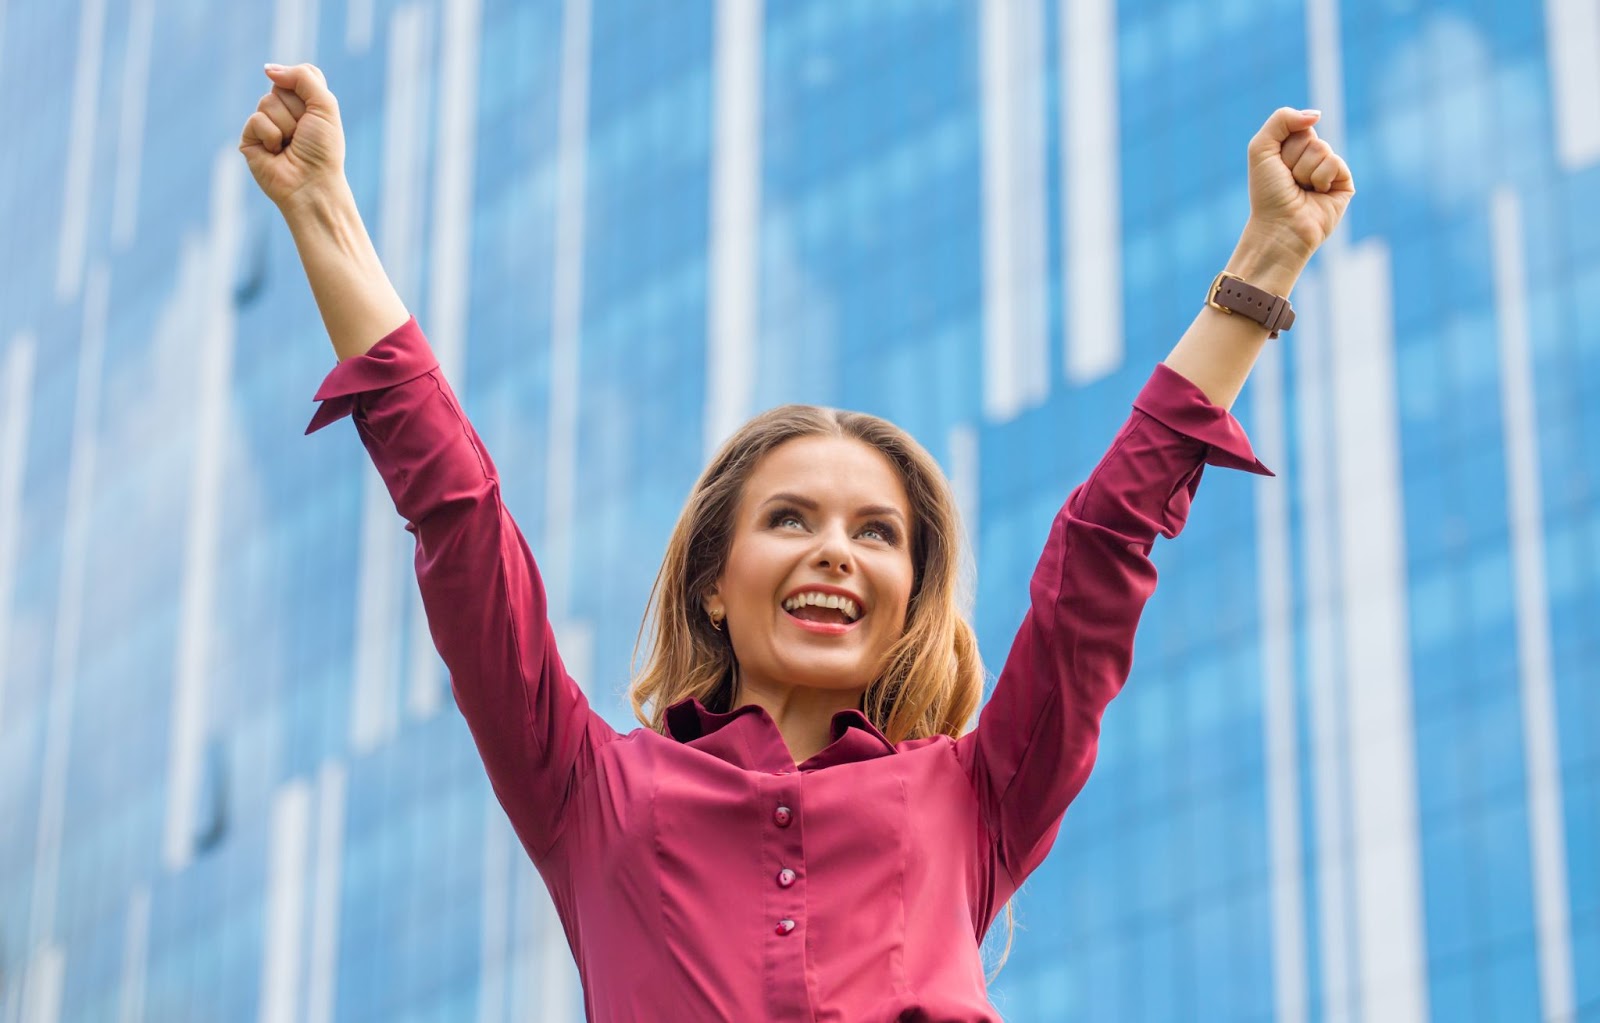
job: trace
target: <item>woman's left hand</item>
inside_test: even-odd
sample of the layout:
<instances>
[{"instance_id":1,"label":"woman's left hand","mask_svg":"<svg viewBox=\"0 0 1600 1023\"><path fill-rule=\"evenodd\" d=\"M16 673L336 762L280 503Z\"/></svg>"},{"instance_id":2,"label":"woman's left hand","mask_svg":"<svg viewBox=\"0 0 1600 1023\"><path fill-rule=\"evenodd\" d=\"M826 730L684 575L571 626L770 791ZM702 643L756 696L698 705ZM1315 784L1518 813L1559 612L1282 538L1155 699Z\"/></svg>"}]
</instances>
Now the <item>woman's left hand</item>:
<instances>
[{"instance_id":1,"label":"woman's left hand","mask_svg":"<svg viewBox=\"0 0 1600 1023\"><path fill-rule=\"evenodd\" d=\"M1307 260L1325 242L1342 218L1355 189L1348 165L1313 128L1321 113L1284 107L1275 111L1249 144L1249 190L1251 206L1251 228L1278 241Z\"/></svg>"}]
</instances>

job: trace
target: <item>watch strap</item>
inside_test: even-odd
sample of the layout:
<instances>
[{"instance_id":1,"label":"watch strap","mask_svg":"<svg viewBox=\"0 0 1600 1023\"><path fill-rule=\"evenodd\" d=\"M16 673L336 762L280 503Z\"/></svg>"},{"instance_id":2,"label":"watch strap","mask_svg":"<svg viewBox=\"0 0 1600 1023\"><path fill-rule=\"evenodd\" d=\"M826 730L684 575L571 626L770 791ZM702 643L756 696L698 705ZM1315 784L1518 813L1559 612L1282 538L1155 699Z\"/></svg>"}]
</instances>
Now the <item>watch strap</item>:
<instances>
[{"instance_id":1,"label":"watch strap","mask_svg":"<svg viewBox=\"0 0 1600 1023\"><path fill-rule=\"evenodd\" d=\"M1287 298L1276 295L1250 284L1239 277L1224 271L1215 277L1208 292L1207 304L1223 312L1241 314L1267 328L1272 339L1278 337L1281 331L1289 329L1295 320L1295 313Z\"/></svg>"}]
</instances>

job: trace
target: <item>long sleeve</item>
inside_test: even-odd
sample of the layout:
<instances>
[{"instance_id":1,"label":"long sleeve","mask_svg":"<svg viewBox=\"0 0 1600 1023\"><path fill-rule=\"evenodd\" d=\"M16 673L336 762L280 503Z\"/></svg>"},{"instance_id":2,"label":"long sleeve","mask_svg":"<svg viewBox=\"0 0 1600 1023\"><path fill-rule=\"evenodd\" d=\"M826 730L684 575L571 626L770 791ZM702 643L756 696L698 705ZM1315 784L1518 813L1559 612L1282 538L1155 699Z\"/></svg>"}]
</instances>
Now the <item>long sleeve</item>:
<instances>
[{"instance_id":1,"label":"long sleeve","mask_svg":"<svg viewBox=\"0 0 1600 1023\"><path fill-rule=\"evenodd\" d=\"M471 731L497 795L530 855L539 861L559 837L568 796L598 749L618 736L593 710L562 664L548 618L545 591L530 548L503 502L497 470L445 379L414 317L361 356L343 361L329 373L314 397L322 403L307 428L309 435L348 414L416 544L415 569L432 639L450 672L452 690Z\"/></svg>"},{"instance_id":2,"label":"long sleeve","mask_svg":"<svg viewBox=\"0 0 1600 1023\"><path fill-rule=\"evenodd\" d=\"M1017 887L1042 861L1052 844L1067 806L1085 784L1095 759L1102 713L1130 675L1137 622L1158 578L1149 555L1157 534L1173 539L1184 526L1205 464L1273 475L1255 456L1239 423L1179 373L1159 363L1134 403L1133 410L1098 465L1059 510L1030 583L1030 604L991 697L983 708L976 729L957 740L957 754L972 781L1002 864Z\"/></svg>"}]
</instances>

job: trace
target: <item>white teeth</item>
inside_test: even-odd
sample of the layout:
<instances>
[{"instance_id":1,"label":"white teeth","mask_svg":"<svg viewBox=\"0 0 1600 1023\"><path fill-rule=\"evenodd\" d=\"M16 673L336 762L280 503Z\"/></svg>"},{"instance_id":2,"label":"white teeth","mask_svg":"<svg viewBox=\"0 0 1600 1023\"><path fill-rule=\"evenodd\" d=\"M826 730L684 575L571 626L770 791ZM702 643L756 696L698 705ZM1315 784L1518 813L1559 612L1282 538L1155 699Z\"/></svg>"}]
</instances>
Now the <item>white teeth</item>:
<instances>
[{"instance_id":1,"label":"white teeth","mask_svg":"<svg viewBox=\"0 0 1600 1023\"><path fill-rule=\"evenodd\" d=\"M857 604L851 598L808 591L796 595L784 601L782 605L786 610L792 611L807 605L838 609L842 611L850 621L854 621L860 617L860 612Z\"/></svg>"}]
</instances>

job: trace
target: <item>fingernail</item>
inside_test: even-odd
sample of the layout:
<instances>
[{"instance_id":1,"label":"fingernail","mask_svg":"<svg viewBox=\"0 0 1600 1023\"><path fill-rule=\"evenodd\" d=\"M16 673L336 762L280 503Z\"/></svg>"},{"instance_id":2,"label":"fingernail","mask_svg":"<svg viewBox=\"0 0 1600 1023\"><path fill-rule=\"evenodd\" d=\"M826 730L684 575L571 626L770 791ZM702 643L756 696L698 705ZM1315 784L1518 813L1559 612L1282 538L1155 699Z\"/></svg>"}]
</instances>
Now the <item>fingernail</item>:
<instances>
[{"instance_id":1,"label":"fingernail","mask_svg":"<svg viewBox=\"0 0 1600 1023\"><path fill-rule=\"evenodd\" d=\"M1320 116L1321 111L1317 109L1304 109L1299 112L1304 116Z\"/></svg>"},{"instance_id":2,"label":"fingernail","mask_svg":"<svg viewBox=\"0 0 1600 1023\"><path fill-rule=\"evenodd\" d=\"M283 66L273 63L266 63L264 66L265 70L269 72L280 72L284 70Z\"/></svg>"}]
</instances>

